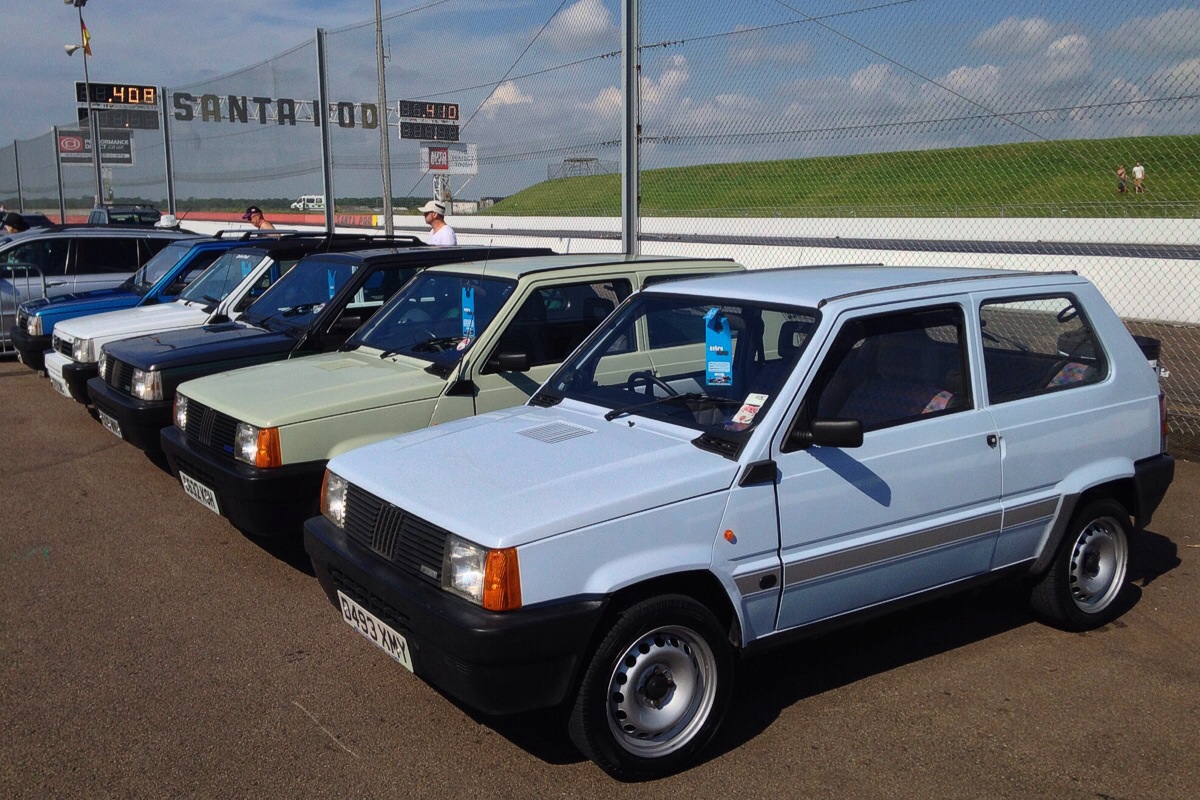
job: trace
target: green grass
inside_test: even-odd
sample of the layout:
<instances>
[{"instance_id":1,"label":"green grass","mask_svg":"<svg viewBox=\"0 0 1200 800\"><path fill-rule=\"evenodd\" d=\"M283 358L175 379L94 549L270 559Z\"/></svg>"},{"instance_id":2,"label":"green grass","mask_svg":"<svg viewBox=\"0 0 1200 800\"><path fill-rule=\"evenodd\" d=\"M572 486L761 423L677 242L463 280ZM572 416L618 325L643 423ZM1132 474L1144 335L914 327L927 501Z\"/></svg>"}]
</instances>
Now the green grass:
<instances>
[{"instance_id":1,"label":"green grass","mask_svg":"<svg viewBox=\"0 0 1200 800\"><path fill-rule=\"evenodd\" d=\"M1076 140L773 161L712 164L642 171L641 208L643 216L778 216L786 217L859 216L1136 216L1195 217L1200 207L1200 135ZM603 175L552 180L527 188L498 203L492 213L510 215L620 215L620 175ZM1146 194L1132 193L1132 166L1137 159L1146 167ZM1116 165L1123 163L1130 174L1128 195L1116 193Z\"/></svg>"}]
</instances>

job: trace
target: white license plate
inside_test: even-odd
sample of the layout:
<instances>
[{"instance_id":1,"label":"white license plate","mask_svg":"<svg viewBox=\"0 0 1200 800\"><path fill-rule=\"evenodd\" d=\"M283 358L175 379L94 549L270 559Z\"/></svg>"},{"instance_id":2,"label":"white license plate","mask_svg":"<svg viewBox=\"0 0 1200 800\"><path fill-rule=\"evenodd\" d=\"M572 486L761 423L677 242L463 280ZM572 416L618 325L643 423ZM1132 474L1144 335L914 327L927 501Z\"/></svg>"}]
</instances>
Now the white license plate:
<instances>
[{"instance_id":1,"label":"white license plate","mask_svg":"<svg viewBox=\"0 0 1200 800\"><path fill-rule=\"evenodd\" d=\"M69 389L64 380L50 373L49 379L54 389L65 397L73 399Z\"/></svg>"},{"instance_id":2,"label":"white license plate","mask_svg":"<svg viewBox=\"0 0 1200 800\"><path fill-rule=\"evenodd\" d=\"M345 621L408 670L412 671L413 667L407 641L404 637L342 592L338 591L341 612Z\"/></svg>"},{"instance_id":3,"label":"white license plate","mask_svg":"<svg viewBox=\"0 0 1200 800\"><path fill-rule=\"evenodd\" d=\"M123 437L119 422L112 416L97 408L98 417L103 427L117 437L123 439Z\"/></svg>"},{"instance_id":4,"label":"white license plate","mask_svg":"<svg viewBox=\"0 0 1200 800\"><path fill-rule=\"evenodd\" d=\"M179 477L185 493L213 512L219 514L219 508L215 491L181 471Z\"/></svg>"}]
</instances>

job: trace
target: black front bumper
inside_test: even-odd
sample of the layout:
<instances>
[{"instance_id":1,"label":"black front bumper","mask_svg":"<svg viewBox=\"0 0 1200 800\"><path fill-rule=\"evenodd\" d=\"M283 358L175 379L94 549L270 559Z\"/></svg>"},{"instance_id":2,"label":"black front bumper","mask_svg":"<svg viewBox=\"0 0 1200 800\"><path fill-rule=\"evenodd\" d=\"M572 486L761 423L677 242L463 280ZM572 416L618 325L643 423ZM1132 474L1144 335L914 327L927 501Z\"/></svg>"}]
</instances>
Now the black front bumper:
<instances>
[{"instance_id":1,"label":"black front bumper","mask_svg":"<svg viewBox=\"0 0 1200 800\"><path fill-rule=\"evenodd\" d=\"M52 335L34 336L17 326L13 326L10 330L10 338L19 356L20 361L32 369L39 371L44 370L44 352L52 348Z\"/></svg>"},{"instance_id":2,"label":"black front bumper","mask_svg":"<svg viewBox=\"0 0 1200 800\"><path fill-rule=\"evenodd\" d=\"M347 536L324 517L314 517L304 524L304 542L320 584L334 605L340 609L339 590L406 637L415 675L461 702L486 714L506 714L558 705L568 697L576 682L578 671L587 659L593 634L607 606L606 598L577 599L507 612L490 612L439 588L402 575L391 565Z\"/></svg>"},{"instance_id":3,"label":"black front bumper","mask_svg":"<svg viewBox=\"0 0 1200 800\"><path fill-rule=\"evenodd\" d=\"M160 445L174 474L182 472L215 492L220 511L234 526L251 535L262 537L299 535L304 521L318 513L320 489L326 461L307 462L270 469L260 469L237 461L230 456L192 445L173 423L160 429Z\"/></svg>"},{"instance_id":4,"label":"black front bumper","mask_svg":"<svg viewBox=\"0 0 1200 800\"><path fill-rule=\"evenodd\" d=\"M62 371L63 378L68 387L73 398L78 402L86 405L92 402L89 393L89 382L94 378L98 378L98 363L82 363L74 361L63 366Z\"/></svg>"},{"instance_id":5,"label":"black front bumper","mask_svg":"<svg viewBox=\"0 0 1200 800\"><path fill-rule=\"evenodd\" d=\"M159 432L172 423L172 401L144 401L114 389L97 376L86 381L86 394L97 410L115 419L118 423L124 440L149 453L156 453L160 451Z\"/></svg>"}]
</instances>

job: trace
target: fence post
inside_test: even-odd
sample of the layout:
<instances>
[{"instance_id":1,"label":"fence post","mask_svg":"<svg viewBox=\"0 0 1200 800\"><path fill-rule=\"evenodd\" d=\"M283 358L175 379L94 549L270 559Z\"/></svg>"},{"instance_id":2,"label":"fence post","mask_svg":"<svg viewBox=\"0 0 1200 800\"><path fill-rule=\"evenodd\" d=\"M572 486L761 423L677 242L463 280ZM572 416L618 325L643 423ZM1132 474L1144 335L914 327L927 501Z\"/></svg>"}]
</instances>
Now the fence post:
<instances>
[{"instance_id":1,"label":"fence post","mask_svg":"<svg viewBox=\"0 0 1200 800\"><path fill-rule=\"evenodd\" d=\"M162 122L162 133L165 167L165 173L167 193L167 213L173 216L176 215L176 201L173 174L173 161L171 149L171 139L169 129L169 117L165 87L159 87L159 94Z\"/></svg>"},{"instance_id":2,"label":"fence post","mask_svg":"<svg viewBox=\"0 0 1200 800\"><path fill-rule=\"evenodd\" d=\"M319 118L321 137L321 148L323 191L325 198L325 228L331 235L335 228L334 221L333 182L330 134L328 122L328 111L329 105L327 79L326 50L326 33L324 29L317 28L316 33L316 48L318 72Z\"/></svg>"},{"instance_id":3,"label":"fence post","mask_svg":"<svg viewBox=\"0 0 1200 800\"><path fill-rule=\"evenodd\" d=\"M17 193L18 205L18 212L23 214L25 211L23 194L21 186L20 165L18 142L14 138L14 161Z\"/></svg>"},{"instance_id":4,"label":"fence post","mask_svg":"<svg viewBox=\"0 0 1200 800\"><path fill-rule=\"evenodd\" d=\"M623 115L624 122L622 134L622 195L621 199L622 217L622 246L624 254L637 255L640 250L639 234L640 230L639 186L640 172L639 158L640 142L640 121L638 117L638 82L640 70L639 0L624 0L622 19Z\"/></svg>"},{"instance_id":5,"label":"fence post","mask_svg":"<svg viewBox=\"0 0 1200 800\"><path fill-rule=\"evenodd\" d=\"M59 207L60 216L59 220L61 224L65 224L65 196L62 176L61 161L59 153L59 130L58 126L54 126L52 130L53 140L52 145L56 176L56 183L58 191Z\"/></svg>"}]
</instances>

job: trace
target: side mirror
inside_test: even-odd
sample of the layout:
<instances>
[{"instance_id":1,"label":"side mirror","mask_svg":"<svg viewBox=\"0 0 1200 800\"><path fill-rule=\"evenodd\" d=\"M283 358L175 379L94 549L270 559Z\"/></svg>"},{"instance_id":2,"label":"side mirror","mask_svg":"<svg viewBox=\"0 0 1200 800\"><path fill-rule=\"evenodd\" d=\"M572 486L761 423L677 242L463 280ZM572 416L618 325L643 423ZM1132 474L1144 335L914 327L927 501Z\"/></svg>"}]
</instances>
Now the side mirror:
<instances>
[{"instance_id":1,"label":"side mirror","mask_svg":"<svg viewBox=\"0 0 1200 800\"><path fill-rule=\"evenodd\" d=\"M487 365L490 371L501 372L528 372L530 368L529 359L527 353L501 353L489 361Z\"/></svg>"},{"instance_id":2,"label":"side mirror","mask_svg":"<svg viewBox=\"0 0 1200 800\"><path fill-rule=\"evenodd\" d=\"M795 449L805 449L813 445L843 448L861 448L863 441L862 421L855 419L837 419L819 418L813 420L807 429L798 426L789 437L789 444Z\"/></svg>"},{"instance_id":3,"label":"side mirror","mask_svg":"<svg viewBox=\"0 0 1200 800\"><path fill-rule=\"evenodd\" d=\"M348 335L356 331L363 324L363 317L356 315L343 315L336 320L329 328L329 333L334 334L344 334Z\"/></svg>"}]
</instances>

